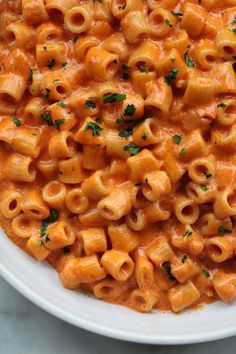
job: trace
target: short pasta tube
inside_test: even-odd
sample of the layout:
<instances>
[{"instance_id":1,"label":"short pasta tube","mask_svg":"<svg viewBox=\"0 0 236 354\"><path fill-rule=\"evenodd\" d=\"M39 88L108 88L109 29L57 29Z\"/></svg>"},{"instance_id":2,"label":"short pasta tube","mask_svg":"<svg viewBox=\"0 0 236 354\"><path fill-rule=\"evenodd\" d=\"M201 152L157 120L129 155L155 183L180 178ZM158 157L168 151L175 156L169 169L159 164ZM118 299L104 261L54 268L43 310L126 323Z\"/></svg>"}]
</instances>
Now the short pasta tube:
<instances>
[{"instance_id":1,"label":"short pasta tube","mask_svg":"<svg viewBox=\"0 0 236 354\"><path fill-rule=\"evenodd\" d=\"M213 278L213 286L218 295L221 300L225 302L232 301L236 296L236 274L232 273L228 274L222 272L218 272Z\"/></svg>"},{"instance_id":2,"label":"short pasta tube","mask_svg":"<svg viewBox=\"0 0 236 354\"><path fill-rule=\"evenodd\" d=\"M76 187L78 188L73 188L65 193L65 202L67 207L72 213L77 214L81 214L85 212L88 208L89 204L89 201L86 195L85 196L81 189L82 188Z\"/></svg>"},{"instance_id":3,"label":"short pasta tube","mask_svg":"<svg viewBox=\"0 0 236 354\"><path fill-rule=\"evenodd\" d=\"M45 0L30 1L32 0L22 0L22 12L24 20L27 24L28 25L34 25L38 23L46 21L48 19L48 15L45 8L44 1Z\"/></svg>"},{"instance_id":4,"label":"short pasta tube","mask_svg":"<svg viewBox=\"0 0 236 354\"><path fill-rule=\"evenodd\" d=\"M134 263L132 259L128 254L129 253L122 252L115 250L109 250L104 253L101 259L101 263L105 270L115 279L119 281L125 281L129 279L133 273L134 269Z\"/></svg>"},{"instance_id":5,"label":"short pasta tube","mask_svg":"<svg viewBox=\"0 0 236 354\"><path fill-rule=\"evenodd\" d=\"M216 47L221 57L227 60L232 60L232 57L236 55L236 48L235 39L235 35L233 31L228 29L224 29L224 30L218 32L215 39Z\"/></svg>"},{"instance_id":6,"label":"short pasta tube","mask_svg":"<svg viewBox=\"0 0 236 354\"><path fill-rule=\"evenodd\" d=\"M200 185L194 182L188 182L185 187L185 191L187 196L198 204L201 204L214 201L215 200L216 192L216 188L214 184L209 185L201 184Z\"/></svg>"},{"instance_id":7,"label":"short pasta tube","mask_svg":"<svg viewBox=\"0 0 236 354\"><path fill-rule=\"evenodd\" d=\"M1 97L7 100L12 101L19 102L21 99L23 95L26 88L26 83L24 79L20 76L13 73L8 73L0 75L0 97Z\"/></svg>"},{"instance_id":8,"label":"short pasta tube","mask_svg":"<svg viewBox=\"0 0 236 354\"><path fill-rule=\"evenodd\" d=\"M42 195L43 199L49 206L53 208L60 209L64 207L65 198L66 194L66 188L64 184L58 181L51 181L45 185L44 186L42 190Z\"/></svg>"},{"instance_id":9,"label":"short pasta tube","mask_svg":"<svg viewBox=\"0 0 236 354\"><path fill-rule=\"evenodd\" d=\"M174 207L175 214L177 218L181 223L186 225L190 224L190 225L196 222L199 216L199 208L197 204L191 199L183 195L178 195L175 200Z\"/></svg>"},{"instance_id":10,"label":"short pasta tube","mask_svg":"<svg viewBox=\"0 0 236 354\"><path fill-rule=\"evenodd\" d=\"M90 36L86 36L81 38L80 39L80 40L75 43L74 46L74 52L75 56L79 63L80 62L84 62L88 51L91 47L95 47L99 44L99 40L97 38Z\"/></svg>"},{"instance_id":11,"label":"short pasta tube","mask_svg":"<svg viewBox=\"0 0 236 354\"><path fill-rule=\"evenodd\" d=\"M171 237L171 241L174 246L175 247L179 249L183 250L193 255L197 255L201 253L204 247L204 243L202 238L200 234L194 229L189 225L182 225L180 224L176 229L172 230Z\"/></svg>"},{"instance_id":12,"label":"short pasta tube","mask_svg":"<svg viewBox=\"0 0 236 354\"><path fill-rule=\"evenodd\" d=\"M43 261L44 260L48 257L51 252L50 250L45 247L45 245L40 241L42 241L38 232L35 232L29 239L26 245L27 245L27 247L35 258L39 261Z\"/></svg>"},{"instance_id":13,"label":"short pasta tube","mask_svg":"<svg viewBox=\"0 0 236 354\"><path fill-rule=\"evenodd\" d=\"M137 42L145 37L150 31L149 23L148 22L148 18L145 12L137 11L133 11L131 12L130 12L122 18L121 22L121 26L123 30L125 36L128 42L132 44Z\"/></svg>"},{"instance_id":14,"label":"short pasta tube","mask_svg":"<svg viewBox=\"0 0 236 354\"><path fill-rule=\"evenodd\" d=\"M142 0L126 0L122 1L118 0L112 0L111 3L111 11L114 16L119 19L123 17L130 12L140 10L144 9L143 8L143 4Z\"/></svg>"},{"instance_id":15,"label":"short pasta tube","mask_svg":"<svg viewBox=\"0 0 236 354\"><path fill-rule=\"evenodd\" d=\"M155 171L148 174L144 175L144 179L145 183L142 186L142 190L144 195L148 200L153 202L156 201L167 194L171 191L171 185L170 180L166 172L162 171Z\"/></svg>"},{"instance_id":16,"label":"short pasta tube","mask_svg":"<svg viewBox=\"0 0 236 354\"><path fill-rule=\"evenodd\" d=\"M124 223L125 224L117 225L109 225L108 229L108 233L112 244L112 249L128 253L132 251L137 247L138 243L137 238L134 232Z\"/></svg>"},{"instance_id":17,"label":"short pasta tube","mask_svg":"<svg viewBox=\"0 0 236 354\"><path fill-rule=\"evenodd\" d=\"M236 122L236 100L234 99L223 99L218 103L216 112L217 118L218 123L224 126L231 126L235 124Z\"/></svg>"},{"instance_id":18,"label":"short pasta tube","mask_svg":"<svg viewBox=\"0 0 236 354\"><path fill-rule=\"evenodd\" d=\"M21 213L12 220L12 224L11 224L13 232L19 237L22 238L30 238L35 232L39 232L41 225L42 224L38 221L33 219L28 215L24 213Z\"/></svg>"},{"instance_id":19,"label":"short pasta tube","mask_svg":"<svg viewBox=\"0 0 236 354\"><path fill-rule=\"evenodd\" d=\"M24 193L21 204L22 209L25 213L29 215L34 219L39 220L46 219L49 215L49 209L42 197L42 194L40 190L36 188L28 188Z\"/></svg>"},{"instance_id":20,"label":"short pasta tube","mask_svg":"<svg viewBox=\"0 0 236 354\"><path fill-rule=\"evenodd\" d=\"M152 263L146 256L144 251L140 249L136 252L135 257L135 278L139 288L142 289L150 289L153 284L154 280L154 267Z\"/></svg>"},{"instance_id":21,"label":"short pasta tube","mask_svg":"<svg viewBox=\"0 0 236 354\"><path fill-rule=\"evenodd\" d=\"M142 290L136 289L135 291L134 289L130 295L130 306L136 310L143 313L150 312L160 298L160 295L156 292L158 291L150 290Z\"/></svg>"},{"instance_id":22,"label":"short pasta tube","mask_svg":"<svg viewBox=\"0 0 236 354\"><path fill-rule=\"evenodd\" d=\"M184 6L183 13L183 17L181 23L182 28L187 32L190 37L195 38L199 37L201 34L203 32L207 14L207 11L202 7L201 6L190 3L186 3ZM196 21L198 25L196 27Z\"/></svg>"},{"instance_id":23,"label":"short pasta tube","mask_svg":"<svg viewBox=\"0 0 236 354\"><path fill-rule=\"evenodd\" d=\"M145 252L146 254L151 260L155 265L161 267L163 263L168 262L170 262L174 256L174 253L168 242L165 237L161 236L160 236L149 246L148 247Z\"/></svg>"},{"instance_id":24,"label":"short pasta tube","mask_svg":"<svg viewBox=\"0 0 236 354\"><path fill-rule=\"evenodd\" d=\"M128 66L134 69L144 68L145 71L145 68L147 72L148 72L156 70L154 65L160 54L160 47L152 42L150 41L145 41L136 49L135 50L131 55L128 62Z\"/></svg>"},{"instance_id":25,"label":"short pasta tube","mask_svg":"<svg viewBox=\"0 0 236 354\"><path fill-rule=\"evenodd\" d=\"M32 182L35 180L36 176L36 172L33 166L33 162L32 158L18 154L19 153L11 153L7 159L5 167L5 175L9 180L13 181L28 182Z\"/></svg>"},{"instance_id":26,"label":"short pasta tube","mask_svg":"<svg viewBox=\"0 0 236 354\"><path fill-rule=\"evenodd\" d=\"M168 32L171 32L177 21L176 17L169 11L163 8L157 8L151 12L149 16L149 22L152 35L158 37L164 37L170 33Z\"/></svg>"},{"instance_id":27,"label":"short pasta tube","mask_svg":"<svg viewBox=\"0 0 236 354\"><path fill-rule=\"evenodd\" d=\"M232 258L233 257L235 253L234 246L233 242L231 238L227 236L217 236L206 240L205 243L205 248L208 258L217 263L221 263L228 259Z\"/></svg>"},{"instance_id":28,"label":"short pasta tube","mask_svg":"<svg viewBox=\"0 0 236 354\"><path fill-rule=\"evenodd\" d=\"M36 35L36 39L37 43L42 44L46 42L51 39L60 40L62 36L62 31L60 27L55 24L51 22L41 24L38 28L37 26Z\"/></svg>"},{"instance_id":29,"label":"short pasta tube","mask_svg":"<svg viewBox=\"0 0 236 354\"><path fill-rule=\"evenodd\" d=\"M45 2L45 6L48 14L51 20L59 22L63 22L66 11L67 11L78 4L77 0L67 0L66 2L63 0L46 0Z\"/></svg>"},{"instance_id":30,"label":"short pasta tube","mask_svg":"<svg viewBox=\"0 0 236 354\"><path fill-rule=\"evenodd\" d=\"M93 19L93 15L92 6L89 4L81 4L83 5L73 7L65 13L64 22L66 28L73 33L82 33L88 30L91 25Z\"/></svg>"},{"instance_id":31,"label":"short pasta tube","mask_svg":"<svg viewBox=\"0 0 236 354\"><path fill-rule=\"evenodd\" d=\"M232 222L230 218L231 217L224 218L226 219L221 220L216 217L214 213L206 213L201 217L200 222L200 226L202 231L204 235L210 236L214 236L220 233L228 233L232 232Z\"/></svg>"},{"instance_id":32,"label":"short pasta tube","mask_svg":"<svg viewBox=\"0 0 236 354\"><path fill-rule=\"evenodd\" d=\"M157 120L153 118L147 118L139 125L134 128L133 133L133 141L139 146L144 146L157 144L160 140L160 136L159 131L160 133L160 128Z\"/></svg>"},{"instance_id":33,"label":"short pasta tube","mask_svg":"<svg viewBox=\"0 0 236 354\"><path fill-rule=\"evenodd\" d=\"M219 192L213 205L213 209L215 214L217 218L222 219L223 219L230 216L235 216L236 214L236 205L235 196L236 191L235 188L227 188L224 190Z\"/></svg>"},{"instance_id":34,"label":"short pasta tube","mask_svg":"<svg viewBox=\"0 0 236 354\"><path fill-rule=\"evenodd\" d=\"M179 312L186 308L187 308L193 305L200 297L200 293L193 283L189 280L187 283L179 285L170 289L167 294L167 297L174 312Z\"/></svg>"},{"instance_id":35,"label":"short pasta tube","mask_svg":"<svg viewBox=\"0 0 236 354\"><path fill-rule=\"evenodd\" d=\"M97 205L97 207L100 213L105 219L112 220L118 220L123 216L127 215L130 212L131 208L131 204L130 199L128 194L125 190L117 188L113 188L107 197L106 197L100 201Z\"/></svg>"},{"instance_id":36,"label":"short pasta tube","mask_svg":"<svg viewBox=\"0 0 236 354\"><path fill-rule=\"evenodd\" d=\"M215 175L216 165L215 155L210 155L205 157L199 158L197 158L191 162L188 168L188 172L189 176L195 183L202 184L208 183Z\"/></svg>"},{"instance_id":37,"label":"short pasta tube","mask_svg":"<svg viewBox=\"0 0 236 354\"><path fill-rule=\"evenodd\" d=\"M59 172L59 181L60 181L64 183L73 184L81 183L87 176L83 168L82 167L82 158L80 154L77 154L67 159L60 160L58 164Z\"/></svg>"},{"instance_id":38,"label":"short pasta tube","mask_svg":"<svg viewBox=\"0 0 236 354\"><path fill-rule=\"evenodd\" d=\"M10 189L6 191L1 195L0 208L0 210L2 214L5 218L10 218L10 219L14 218L20 213L21 209L21 197L22 197L21 193L16 190L12 189Z\"/></svg>"},{"instance_id":39,"label":"short pasta tube","mask_svg":"<svg viewBox=\"0 0 236 354\"><path fill-rule=\"evenodd\" d=\"M10 24L6 27L4 35L7 42L10 46L21 47L25 48L29 50L30 49L34 46L35 42L35 33L33 29L33 27L27 26L25 24L17 22L15 22Z\"/></svg>"},{"instance_id":40,"label":"short pasta tube","mask_svg":"<svg viewBox=\"0 0 236 354\"><path fill-rule=\"evenodd\" d=\"M147 97L144 103L146 108L155 108L165 113L167 113L169 110L173 99L173 95L171 87L167 84L163 78L159 78L156 82L152 81L146 83L146 87Z\"/></svg>"},{"instance_id":41,"label":"short pasta tube","mask_svg":"<svg viewBox=\"0 0 236 354\"><path fill-rule=\"evenodd\" d=\"M85 62L86 66L86 72L88 77L94 79L98 81L106 81L113 80L119 68L117 62L119 58L117 54L111 53L106 50L102 48L94 47L93 47L89 49L87 53ZM100 60L102 56L103 60Z\"/></svg>"},{"instance_id":42,"label":"short pasta tube","mask_svg":"<svg viewBox=\"0 0 236 354\"><path fill-rule=\"evenodd\" d=\"M75 242L75 234L69 222L62 220L64 221L59 221L55 223L48 226L47 229L47 234L48 240L45 245L50 250L54 250L62 248L71 245Z\"/></svg>"},{"instance_id":43,"label":"short pasta tube","mask_svg":"<svg viewBox=\"0 0 236 354\"><path fill-rule=\"evenodd\" d=\"M91 199L98 200L99 200L106 196L110 193L112 187L111 183L104 172L105 171L97 171L84 181L81 187L84 194L85 195Z\"/></svg>"},{"instance_id":44,"label":"short pasta tube","mask_svg":"<svg viewBox=\"0 0 236 354\"><path fill-rule=\"evenodd\" d=\"M73 134L71 132L67 131L63 131L53 135L49 141L48 150L50 157L55 158L68 158L73 156L76 152L76 143L73 138Z\"/></svg>"},{"instance_id":45,"label":"short pasta tube","mask_svg":"<svg viewBox=\"0 0 236 354\"><path fill-rule=\"evenodd\" d=\"M23 155L26 155L31 157L32 158L36 158L39 156L41 149L42 146L41 141L41 134L38 130L32 129L30 129L26 127L22 127L20 126L16 131L11 145L13 150Z\"/></svg>"},{"instance_id":46,"label":"short pasta tube","mask_svg":"<svg viewBox=\"0 0 236 354\"><path fill-rule=\"evenodd\" d=\"M82 238L84 251L87 256L90 256L99 253L106 252L107 248L107 242L105 233L103 228L88 228L85 230L83 230L79 232L79 236Z\"/></svg>"},{"instance_id":47,"label":"short pasta tube","mask_svg":"<svg viewBox=\"0 0 236 354\"><path fill-rule=\"evenodd\" d=\"M80 257L72 257L67 259L64 266L59 274L60 279L64 287L73 290L78 289L81 283L88 283L100 280L105 278L106 274L103 268L102 268L96 255Z\"/></svg>"},{"instance_id":48,"label":"short pasta tube","mask_svg":"<svg viewBox=\"0 0 236 354\"><path fill-rule=\"evenodd\" d=\"M130 213L126 217L125 219L127 224L132 230L136 231L140 231L144 229L147 225L147 219L146 215L142 209L136 209L132 208Z\"/></svg>"},{"instance_id":49,"label":"short pasta tube","mask_svg":"<svg viewBox=\"0 0 236 354\"><path fill-rule=\"evenodd\" d=\"M127 163L130 169L131 169L131 173L132 179L136 182L144 182L144 172L145 170L146 174L150 173L159 169L160 167L160 163L154 156L151 151L147 150L148 149L143 149L140 153L127 159Z\"/></svg>"}]
</instances>

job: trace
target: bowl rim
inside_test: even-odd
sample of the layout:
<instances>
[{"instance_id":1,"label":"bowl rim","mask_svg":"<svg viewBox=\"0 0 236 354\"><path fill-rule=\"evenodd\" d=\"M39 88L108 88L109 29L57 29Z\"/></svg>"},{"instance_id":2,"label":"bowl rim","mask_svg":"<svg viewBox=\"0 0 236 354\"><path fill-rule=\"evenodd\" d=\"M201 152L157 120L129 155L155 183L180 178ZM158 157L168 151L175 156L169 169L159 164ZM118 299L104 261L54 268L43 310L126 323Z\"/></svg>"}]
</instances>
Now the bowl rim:
<instances>
[{"instance_id":1,"label":"bowl rim","mask_svg":"<svg viewBox=\"0 0 236 354\"><path fill-rule=\"evenodd\" d=\"M59 307L49 302L33 291L25 284L16 277L0 262L0 274L4 280L10 284L17 291L31 302L50 314L70 324L93 333L116 339L136 343L162 345L177 345L202 343L227 338L236 335L236 328L227 328L208 333L202 332L194 334L195 335L189 334L190 335L183 334L183 336L177 335L171 335L166 336L160 335L155 335L151 336L132 333L111 328L110 326L98 325L90 321L77 317L71 315Z\"/></svg>"}]
</instances>

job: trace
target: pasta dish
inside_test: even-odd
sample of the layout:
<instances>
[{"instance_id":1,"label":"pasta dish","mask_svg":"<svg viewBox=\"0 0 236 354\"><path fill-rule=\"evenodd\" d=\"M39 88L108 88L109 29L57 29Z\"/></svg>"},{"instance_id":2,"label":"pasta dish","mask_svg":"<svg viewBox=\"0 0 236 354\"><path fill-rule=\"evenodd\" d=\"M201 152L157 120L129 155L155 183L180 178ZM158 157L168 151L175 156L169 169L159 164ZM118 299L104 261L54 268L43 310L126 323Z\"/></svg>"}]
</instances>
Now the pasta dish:
<instances>
[{"instance_id":1,"label":"pasta dish","mask_svg":"<svg viewBox=\"0 0 236 354\"><path fill-rule=\"evenodd\" d=\"M236 0L2 0L0 7L0 223L7 236L22 249L39 261L47 260L55 269L63 286L71 290L79 289L93 293L96 298L130 307L141 312L148 312L155 309L177 312L219 300L228 302L236 297L236 157Z\"/></svg>"}]
</instances>

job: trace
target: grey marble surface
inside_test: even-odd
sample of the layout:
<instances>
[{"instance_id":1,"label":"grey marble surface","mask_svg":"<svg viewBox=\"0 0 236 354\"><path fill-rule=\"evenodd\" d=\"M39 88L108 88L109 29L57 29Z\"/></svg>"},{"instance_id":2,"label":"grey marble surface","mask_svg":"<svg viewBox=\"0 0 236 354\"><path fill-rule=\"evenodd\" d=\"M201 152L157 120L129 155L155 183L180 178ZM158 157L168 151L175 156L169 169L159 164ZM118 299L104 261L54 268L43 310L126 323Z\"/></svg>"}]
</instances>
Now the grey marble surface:
<instances>
[{"instance_id":1,"label":"grey marble surface","mask_svg":"<svg viewBox=\"0 0 236 354\"><path fill-rule=\"evenodd\" d=\"M12 288L0 277L0 354L99 354L151 354L155 353L162 354L187 354L236 354L236 337L215 342L202 344L170 347L171 346L152 346L129 343L111 339L96 335L77 328L65 323L60 320L53 317L37 307L24 298Z\"/></svg>"}]
</instances>

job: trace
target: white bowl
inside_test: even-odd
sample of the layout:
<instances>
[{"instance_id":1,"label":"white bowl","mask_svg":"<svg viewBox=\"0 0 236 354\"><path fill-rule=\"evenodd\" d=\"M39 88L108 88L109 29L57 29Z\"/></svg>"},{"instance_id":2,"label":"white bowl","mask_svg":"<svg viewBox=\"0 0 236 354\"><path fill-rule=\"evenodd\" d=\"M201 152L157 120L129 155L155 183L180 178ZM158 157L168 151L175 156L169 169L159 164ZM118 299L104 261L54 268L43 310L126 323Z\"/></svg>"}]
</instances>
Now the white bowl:
<instances>
[{"instance_id":1,"label":"white bowl","mask_svg":"<svg viewBox=\"0 0 236 354\"><path fill-rule=\"evenodd\" d=\"M219 339L231 336L236 334L236 302L229 304L224 304L220 302L207 306L200 310L194 311L187 311L178 315L167 313L154 312L150 314L141 314L127 308L121 306L109 304L82 293L74 291L70 291L63 288L58 279L57 274L46 262L40 264L27 255L12 243L0 229L0 273L4 279L23 295L35 304L57 317L74 325L99 334L119 339L135 342L154 344L185 344L202 342Z\"/></svg>"}]
</instances>

